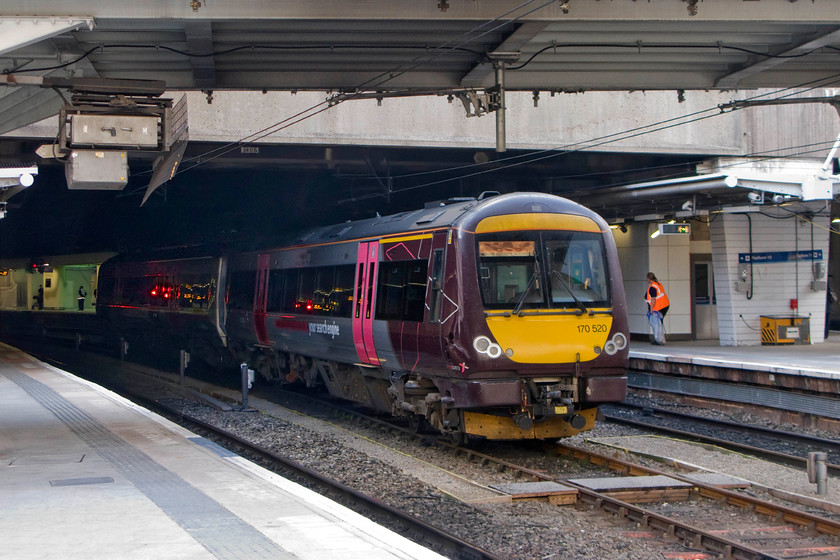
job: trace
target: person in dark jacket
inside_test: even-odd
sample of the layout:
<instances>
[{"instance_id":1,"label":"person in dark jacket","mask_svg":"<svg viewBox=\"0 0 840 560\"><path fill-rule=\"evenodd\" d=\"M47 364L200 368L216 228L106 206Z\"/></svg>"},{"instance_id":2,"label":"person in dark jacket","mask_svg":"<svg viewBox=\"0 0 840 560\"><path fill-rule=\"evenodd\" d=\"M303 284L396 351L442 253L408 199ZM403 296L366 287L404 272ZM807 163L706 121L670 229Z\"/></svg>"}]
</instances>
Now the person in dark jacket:
<instances>
[{"instance_id":1,"label":"person in dark jacket","mask_svg":"<svg viewBox=\"0 0 840 560\"><path fill-rule=\"evenodd\" d=\"M43 286L39 286L37 295L33 296L35 302L32 306L32 310L33 309L43 310L44 296L44 291Z\"/></svg>"},{"instance_id":2,"label":"person in dark jacket","mask_svg":"<svg viewBox=\"0 0 840 560\"><path fill-rule=\"evenodd\" d=\"M78 311L84 311L85 299L87 294L83 287L84 286L80 286L78 291L78 295L77 299L78 303Z\"/></svg>"}]
</instances>

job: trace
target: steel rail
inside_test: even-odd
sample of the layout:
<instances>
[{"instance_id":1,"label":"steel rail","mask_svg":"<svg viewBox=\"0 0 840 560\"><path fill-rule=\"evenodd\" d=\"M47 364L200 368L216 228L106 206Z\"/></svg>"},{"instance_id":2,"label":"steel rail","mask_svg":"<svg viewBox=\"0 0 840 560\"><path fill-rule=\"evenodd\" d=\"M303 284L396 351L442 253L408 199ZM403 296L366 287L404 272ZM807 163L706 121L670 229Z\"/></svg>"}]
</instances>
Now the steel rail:
<instances>
[{"instance_id":1,"label":"steel rail","mask_svg":"<svg viewBox=\"0 0 840 560\"><path fill-rule=\"evenodd\" d=\"M440 438L436 443L456 454L461 454L483 465L492 464L500 471L507 469L536 481L552 481L574 486L583 500L616 515L676 537L690 540L692 545L723 554L727 558L742 560L762 560L776 558L750 547L690 526L632 504L607 496L570 482L471 449L455 446ZM550 452L593 464L627 475L664 475L692 485L700 496L762 514L779 521L805 528L814 533L840 537L840 522L782 506L743 494L702 483L680 475L667 473L617 458L563 444L554 444L549 447ZM329 405L366 423L390 430L405 432L415 436L428 438L387 422L369 417L356 411L343 409L322 400L296 394L300 398L316 400L323 406ZM498 560L497 556L477 548L475 553L467 550L454 557ZM270 461L279 460L285 464L286 459L266 450L258 450ZM245 448L254 447L248 442L230 433L230 441ZM417 536L426 524L421 520L417 526L412 518L411 531L416 526ZM308 469L293 462L290 470L300 469L302 478ZM334 492L342 494L342 485L326 478L325 485L339 484ZM225 431L206 424L202 428L214 432ZM322 475L313 472L313 482L320 482ZM186 419L186 415L177 410L169 413ZM347 487L349 500L357 492ZM451 536L433 527L433 533ZM371 508L378 507L378 500L373 500ZM445 543L436 543L432 546L445 546ZM369 497L361 495L362 500L368 501ZM205 424L196 419L196 425ZM406 515L395 510L398 516ZM164 407L159 402L154 405Z\"/></svg>"},{"instance_id":2,"label":"steel rail","mask_svg":"<svg viewBox=\"0 0 840 560\"><path fill-rule=\"evenodd\" d=\"M579 460L584 460L596 465L605 467L618 472L632 474L641 472L650 475L664 475L694 486L700 495L721 502L744 508L758 513L826 535L840 536L840 522L766 501L752 496L706 484L678 474L665 473L626 461L564 444L557 444L557 453Z\"/></svg>"},{"instance_id":3,"label":"steel rail","mask_svg":"<svg viewBox=\"0 0 840 560\"><path fill-rule=\"evenodd\" d=\"M601 412L603 418L612 422L672 435L716 446L734 451L747 453L804 469L807 469L807 458L723 439L633 419L617 416ZM685 419L696 420L709 424L719 423L714 420L663 410L661 412ZM826 467L831 474L840 474L840 465L827 462ZM809 436L803 440L808 441L815 440L819 442L826 441L837 447L839 443ZM787 440L797 437L793 434L783 433L782 437ZM720 423L729 427L739 426L735 424L724 421ZM741 429L751 430L758 427L739 425ZM757 431L773 434L773 430L765 428ZM661 411L657 408L656 413Z\"/></svg>"},{"instance_id":4,"label":"steel rail","mask_svg":"<svg viewBox=\"0 0 840 560\"><path fill-rule=\"evenodd\" d=\"M186 423L196 426L224 440L266 460L289 473L296 479L305 481L305 486L310 487L314 484L327 490L324 495L333 500L353 504L353 509L374 520L383 517L387 518L396 529L392 529L406 537L450 558L470 560L503 560L503 558L463 540L454 535L399 510L376 498L364 494L340 482L331 479L288 458L258 446L232 433L159 403L152 403L155 407L163 410Z\"/></svg>"},{"instance_id":5,"label":"steel rail","mask_svg":"<svg viewBox=\"0 0 840 560\"><path fill-rule=\"evenodd\" d=\"M725 420L698 416L663 408L646 406L623 402L621 403L611 403L610 406L628 408L636 410L649 410L654 413L665 414L678 418L721 425L742 431L746 428L751 431L764 434L781 439L797 442L805 441L833 448L836 452L840 453L840 441L806 434L799 434L761 426L751 425Z\"/></svg>"}]
</instances>

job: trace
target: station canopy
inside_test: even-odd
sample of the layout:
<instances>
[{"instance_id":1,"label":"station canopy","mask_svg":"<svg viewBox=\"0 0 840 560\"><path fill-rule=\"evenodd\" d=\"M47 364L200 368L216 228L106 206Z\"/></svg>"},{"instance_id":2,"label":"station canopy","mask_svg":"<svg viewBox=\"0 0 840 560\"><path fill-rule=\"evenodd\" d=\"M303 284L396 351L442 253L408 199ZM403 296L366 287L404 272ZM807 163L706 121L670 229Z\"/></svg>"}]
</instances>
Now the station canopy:
<instances>
[{"instance_id":1,"label":"station canopy","mask_svg":"<svg viewBox=\"0 0 840 560\"><path fill-rule=\"evenodd\" d=\"M835 84L840 76L840 11L837 0L384 0L349 2L345 0L233 2L215 0L87 1L40 2L4 0L0 8L0 81L10 85L21 77L159 80L169 90L320 90L335 93L401 95L491 89L498 81L501 66L505 89L539 91L735 89ZM57 91L48 88L0 87L0 134L56 114L63 102Z\"/></svg>"}]
</instances>

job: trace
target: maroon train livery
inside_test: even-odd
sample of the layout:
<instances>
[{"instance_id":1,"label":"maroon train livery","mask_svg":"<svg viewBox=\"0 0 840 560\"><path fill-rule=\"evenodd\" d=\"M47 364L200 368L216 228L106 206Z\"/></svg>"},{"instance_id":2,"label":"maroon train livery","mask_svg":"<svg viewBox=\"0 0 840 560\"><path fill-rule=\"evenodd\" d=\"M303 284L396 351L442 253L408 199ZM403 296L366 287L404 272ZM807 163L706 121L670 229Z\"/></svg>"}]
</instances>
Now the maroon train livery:
<instances>
[{"instance_id":1,"label":"maroon train livery","mask_svg":"<svg viewBox=\"0 0 840 560\"><path fill-rule=\"evenodd\" d=\"M539 193L515 193L479 199L461 199L427 205L425 209L310 230L274 249L209 257L145 260L116 257L100 268L97 311L105 315L123 337L154 328L187 350L214 363L242 361L268 379L324 387L333 395L399 416L407 416L417 427L428 425L461 442L468 435L492 439L559 438L593 428L597 404L625 398L628 357L628 329L622 280L613 237L606 223L594 212L563 198Z\"/></svg>"}]
</instances>

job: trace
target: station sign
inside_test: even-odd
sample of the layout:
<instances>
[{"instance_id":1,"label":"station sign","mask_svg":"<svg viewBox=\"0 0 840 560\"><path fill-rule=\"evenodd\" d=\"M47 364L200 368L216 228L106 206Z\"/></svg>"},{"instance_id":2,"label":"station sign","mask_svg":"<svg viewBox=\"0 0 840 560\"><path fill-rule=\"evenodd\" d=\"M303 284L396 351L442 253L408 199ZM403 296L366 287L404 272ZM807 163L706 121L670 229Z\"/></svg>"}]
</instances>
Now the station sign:
<instances>
[{"instance_id":1,"label":"station sign","mask_svg":"<svg viewBox=\"0 0 840 560\"><path fill-rule=\"evenodd\" d=\"M804 251L784 251L770 252L748 253L739 253L739 263L751 263L755 264L774 263L780 263L800 261L819 261L823 260L823 250L806 250Z\"/></svg>"},{"instance_id":2,"label":"station sign","mask_svg":"<svg viewBox=\"0 0 840 560\"><path fill-rule=\"evenodd\" d=\"M658 228L661 235L686 235L690 234L690 224L680 223L675 223L673 224L658 224Z\"/></svg>"}]
</instances>

